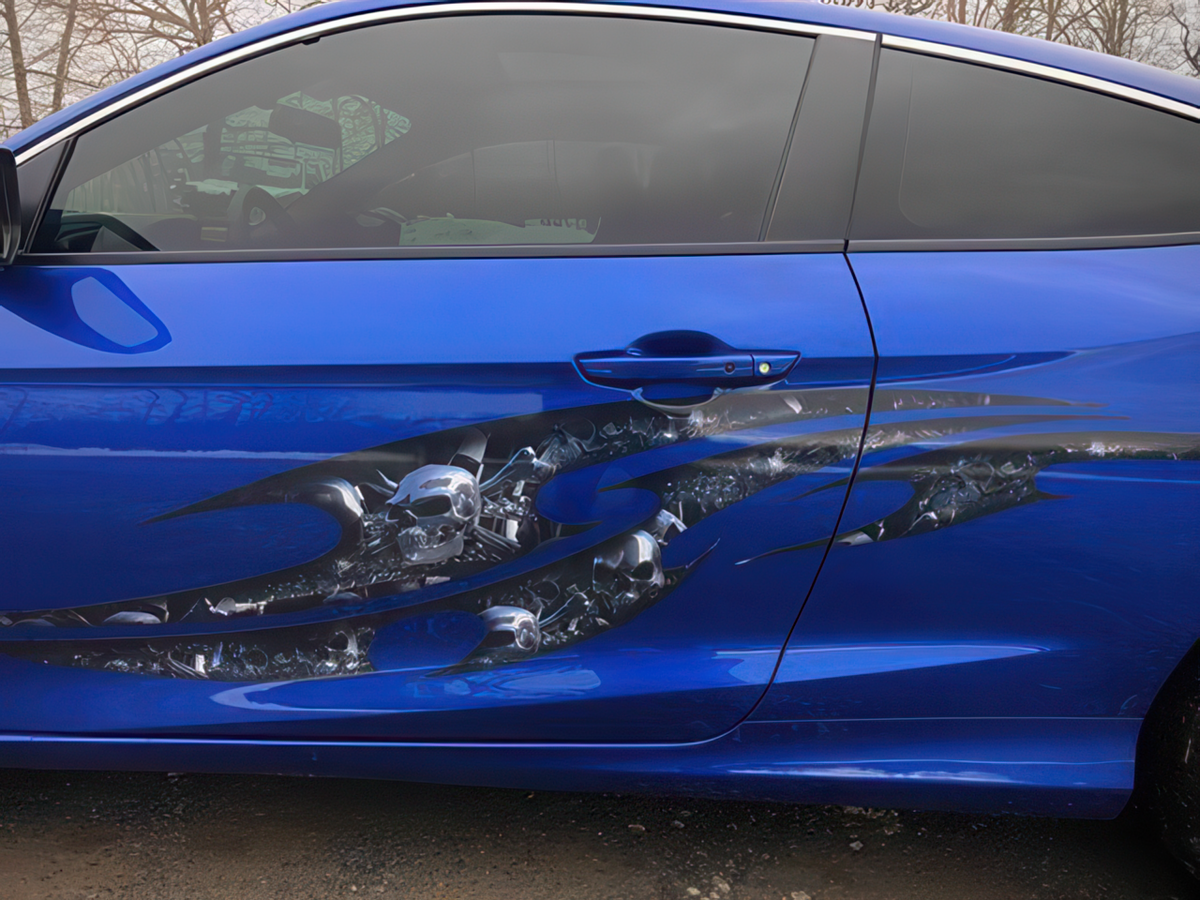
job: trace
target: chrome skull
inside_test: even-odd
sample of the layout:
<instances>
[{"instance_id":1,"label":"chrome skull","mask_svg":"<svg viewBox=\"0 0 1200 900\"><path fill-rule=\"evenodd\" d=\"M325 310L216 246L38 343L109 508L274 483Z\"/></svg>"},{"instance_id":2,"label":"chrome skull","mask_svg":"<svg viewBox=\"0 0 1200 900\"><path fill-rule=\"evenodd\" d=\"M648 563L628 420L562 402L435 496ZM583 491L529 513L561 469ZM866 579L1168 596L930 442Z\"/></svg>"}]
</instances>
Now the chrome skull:
<instances>
[{"instance_id":1,"label":"chrome skull","mask_svg":"<svg viewBox=\"0 0 1200 900\"><path fill-rule=\"evenodd\" d=\"M387 502L387 520L400 526L397 542L405 561L416 564L437 563L457 556L463 552L465 532L478 522L482 507L481 493L476 477L464 469L447 465L425 465L408 474L400 481L394 494Z\"/></svg>"},{"instance_id":2,"label":"chrome skull","mask_svg":"<svg viewBox=\"0 0 1200 900\"><path fill-rule=\"evenodd\" d=\"M495 606L482 611L479 615L490 634L483 644L488 649L487 653L492 659L509 661L529 656L537 651L541 638L539 623L535 615L521 607L507 606Z\"/></svg>"},{"instance_id":3,"label":"chrome skull","mask_svg":"<svg viewBox=\"0 0 1200 900\"><path fill-rule=\"evenodd\" d=\"M659 545L651 535L644 531L638 530L609 544L595 555L593 565L593 576L595 584L611 596L616 608L623 608L640 600L643 596L662 588L665 584Z\"/></svg>"}]
</instances>

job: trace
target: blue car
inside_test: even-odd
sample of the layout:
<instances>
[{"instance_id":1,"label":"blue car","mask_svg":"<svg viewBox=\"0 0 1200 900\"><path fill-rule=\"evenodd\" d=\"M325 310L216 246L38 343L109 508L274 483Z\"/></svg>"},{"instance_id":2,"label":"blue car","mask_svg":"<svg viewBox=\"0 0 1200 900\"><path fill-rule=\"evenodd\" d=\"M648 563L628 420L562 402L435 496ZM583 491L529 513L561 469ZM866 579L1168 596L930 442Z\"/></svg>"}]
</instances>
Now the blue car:
<instances>
[{"instance_id":1,"label":"blue car","mask_svg":"<svg viewBox=\"0 0 1200 900\"><path fill-rule=\"evenodd\" d=\"M3 268L0 272L0 766L299 773L560 789L622 790L1089 817L1116 816L1138 785L1178 855L1200 866L1200 715L1200 82L1067 47L946 24L802 2L700 1L687 7L521 0L419 4L356 0L313 8L218 42L107 90L16 135L1 153Z\"/></svg>"}]
</instances>

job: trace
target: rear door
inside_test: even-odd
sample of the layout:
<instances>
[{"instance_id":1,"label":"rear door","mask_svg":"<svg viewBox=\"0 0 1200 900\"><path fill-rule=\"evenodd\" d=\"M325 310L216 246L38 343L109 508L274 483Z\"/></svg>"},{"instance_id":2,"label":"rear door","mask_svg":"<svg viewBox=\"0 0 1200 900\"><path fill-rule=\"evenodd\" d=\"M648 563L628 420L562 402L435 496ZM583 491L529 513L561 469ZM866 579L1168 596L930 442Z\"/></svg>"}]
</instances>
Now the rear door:
<instances>
[{"instance_id":1,"label":"rear door","mask_svg":"<svg viewBox=\"0 0 1200 900\"><path fill-rule=\"evenodd\" d=\"M989 66L884 45L854 216L850 254L878 342L881 361L863 462L831 555L760 715L770 718L1084 717L1129 739L1162 682L1200 632L1200 610L1195 601L1200 473L1200 173L1200 111L1110 85L1095 91L1021 72L1019 63L997 59Z\"/></svg>"},{"instance_id":2,"label":"rear door","mask_svg":"<svg viewBox=\"0 0 1200 900\"><path fill-rule=\"evenodd\" d=\"M3 730L419 739L691 740L731 728L761 695L834 527L862 433L874 353L858 294L841 252L872 52L870 40L622 16L441 15L326 34L223 69L123 113L74 139L29 253L2 277L4 547L0 661L9 690Z\"/></svg>"}]
</instances>

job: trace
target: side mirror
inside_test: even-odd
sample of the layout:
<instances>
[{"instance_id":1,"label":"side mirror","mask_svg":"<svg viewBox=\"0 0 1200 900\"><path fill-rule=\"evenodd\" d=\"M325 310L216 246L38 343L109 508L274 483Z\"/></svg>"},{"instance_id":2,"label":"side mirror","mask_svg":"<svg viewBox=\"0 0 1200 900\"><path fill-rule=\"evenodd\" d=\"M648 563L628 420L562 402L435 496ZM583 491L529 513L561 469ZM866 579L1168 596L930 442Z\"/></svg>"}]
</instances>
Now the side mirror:
<instances>
[{"instance_id":1,"label":"side mirror","mask_svg":"<svg viewBox=\"0 0 1200 900\"><path fill-rule=\"evenodd\" d=\"M16 257L21 235L21 212L18 187L17 167L13 152L9 148L0 147L0 266L10 266Z\"/></svg>"}]
</instances>

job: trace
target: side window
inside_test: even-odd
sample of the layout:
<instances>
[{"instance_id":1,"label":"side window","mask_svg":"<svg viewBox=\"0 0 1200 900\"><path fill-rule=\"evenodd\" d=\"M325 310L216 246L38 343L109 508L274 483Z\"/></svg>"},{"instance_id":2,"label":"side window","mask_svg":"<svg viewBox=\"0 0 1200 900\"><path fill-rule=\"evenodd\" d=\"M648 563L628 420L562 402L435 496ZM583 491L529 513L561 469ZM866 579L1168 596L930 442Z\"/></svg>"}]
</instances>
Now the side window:
<instances>
[{"instance_id":1,"label":"side window","mask_svg":"<svg viewBox=\"0 0 1200 900\"><path fill-rule=\"evenodd\" d=\"M594 243L615 244L755 241L759 237L812 50L813 39L767 32L633 19L571 16L479 15L395 23L325 36L315 43L294 45L206 76L103 123L79 138L34 244L34 252L64 252Z\"/></svg>"},{"instance_id":2,"label":"side window","mask_svg":"<svg viewBox=\"0 0 1200 900\"><path fill-rule=\"evenodd\" d=\"M1200 123L1109 96L1016 73L894 50L883 50L851 231L851 239L1006 239L1111 236L1200 231Z\"/></svg>"}]
</instances>

